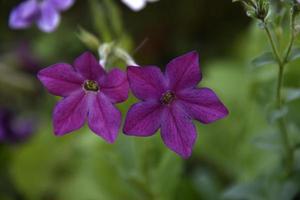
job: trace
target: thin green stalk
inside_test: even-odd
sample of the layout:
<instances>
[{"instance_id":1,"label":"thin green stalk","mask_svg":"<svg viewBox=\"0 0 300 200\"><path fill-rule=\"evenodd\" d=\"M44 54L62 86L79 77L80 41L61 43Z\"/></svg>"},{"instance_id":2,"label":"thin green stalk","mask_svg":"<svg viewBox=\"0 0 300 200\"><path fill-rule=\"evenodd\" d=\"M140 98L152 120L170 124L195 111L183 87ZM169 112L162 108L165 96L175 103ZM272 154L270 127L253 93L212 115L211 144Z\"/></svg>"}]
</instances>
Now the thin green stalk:
<instances>
[{"instance_id":1,"label":"thin green stalk","mask_svg":"<svg viewBox=\"0 0 300 200\"><path fill-rule=\"evenodd\" d=\"M266 22L262 22L264 23L264 28L266 32L270 43L273 51L273 53L275 56L277 62L280 66L282 63L282 62L280 54L277 48L274 40L271 33L269 28Z\"/></svg>"},{"instance_id":2,"label":"thin green stalk","mask_svg":"<svg viewBox=\"0 0 300 200\"><path fill-rule=\"evenodd\" d=\"M295 10L294 5L291 9L290 14L290 39L287 49L284 59L284 64L288 62L288 59L290 55L294 42L295 38L294 30L295 24Z\"/></svg>"},{"instance_id":3,"label":"thin green stalk","mask_svg":"<svg viewBox=\"0 0 300 200\"><path fill-rule=\"evenodd\" d=\"M285 151L286 154L285 159L288 174L290 174L292 171L294 160L293 150L290 144L289 140L288 133L285 121L283 117L282 117L278 119L278 125L280 132L282 140L282 141ZM279 66L278 77L276 101L276 105L278 110L281 110L282 108L282 93L284 74L284 64L280 64L282 65L277 65Z\"/></svg>"},{"instance_id":4,"label":"thin green stalk","mask_svg":"<svg viewBox=\"0 0 300 200\"><path fill-rule=\"evenodd\" d=\"M266 23L265 26L265 30L267 34L269 40L275 57L278 65L278 78L276 94L276 106L278 110L282 110L282 92L284 76L284 72L285 66L288 61L288 58L290 54L294 41L294 34L290 37L290 41L285 55L284 58L281 58L278 49L272 36L269 28ZM293 155L293 150L291 147L288 136L288 133L284 118L280 118L278 121L278 125L280 132L282 140L282 143L285 150L285 160L287 169L287 173L290 174L292 170L294 160ZM294 17L292 14L291 19L293 22L289 23L292 27L294 24ZM293 29L293 27L290 28Z\"/></svg>"}]
</instances>

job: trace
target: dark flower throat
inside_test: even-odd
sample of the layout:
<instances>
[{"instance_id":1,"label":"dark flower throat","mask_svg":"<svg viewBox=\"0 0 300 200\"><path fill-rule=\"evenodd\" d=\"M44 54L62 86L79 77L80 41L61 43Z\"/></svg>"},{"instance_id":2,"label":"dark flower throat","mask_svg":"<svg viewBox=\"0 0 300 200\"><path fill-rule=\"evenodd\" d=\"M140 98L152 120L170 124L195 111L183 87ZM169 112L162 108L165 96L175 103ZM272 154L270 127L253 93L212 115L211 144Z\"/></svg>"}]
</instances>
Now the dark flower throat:
<instances>
[{"instance_id":1,"label":"dark flower throat","mask_svg":"<svg viewBox=\"0 0 300 200\"><path fill-rule=\"evenodd\" d=\"M99 86L97 82L92 80L88 80L86 81L85 81L84 85L84 89L88 91L92 91L96 92L99 91Z\"/></svg>"},{"instance_id":2,"label":"dark flower throat","mask_svg":"<svg viewBox=\"0 0 300 200\"><path fill-rule=\"evenodd\" d=\"M161 104L166 105L170 104L171 103L172 103L175 98L175 94L171 91L166 91L168 92L165 92L162 96L160 100Z\"/></svg>"}]
</instances>

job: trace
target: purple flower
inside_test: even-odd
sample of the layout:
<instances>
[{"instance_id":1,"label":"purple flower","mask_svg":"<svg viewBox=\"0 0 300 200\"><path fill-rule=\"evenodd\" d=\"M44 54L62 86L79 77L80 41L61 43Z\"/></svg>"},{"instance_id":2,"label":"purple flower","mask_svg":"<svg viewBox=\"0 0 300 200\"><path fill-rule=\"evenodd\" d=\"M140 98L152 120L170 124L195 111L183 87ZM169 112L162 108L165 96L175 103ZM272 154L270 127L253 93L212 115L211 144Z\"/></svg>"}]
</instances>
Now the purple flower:
<instances>
[{"instance_id":1,"label":"purple flower","mask_svg":"<svg viewBox=\"0 0 300 200\"><path fill-rule=\"evenodd\" d=\"M76 59L73 66L63 63L56 64L42 70L38 73L38 77L49 92L55 95L65 97L56 105L53 116L54 131L56 135L60 136L78 129L84 126L86 119L91 130L103 138L110 143L114 142L117 136L121 123L121 113L113 104L125 101L128 97L128 93L129 87L126 74L118 69L112 69L110 72L106 73L102 67L91 53L86 52Z\"/></svg>"},{"instance_id":2,"label":"purple flower","mask_svg":"<svg viewBox=\"0 0 300 200\"><path fill-rule=\"evenodd\" d=\"M10 15L9 24L11 28L16 29L24 29L30 27L35 21L38 26L42 31L47 32L51 32L55 30L59 23L60 17L59 13L67 9L73 5L74 0L26 0L21 3L16 7L13 10Z\"/></svg>"},{"instance_id":3,"label":"purple flower","mask_svg":"<svg viewBox=\"0 0 300 200\"><path fill-rule=\"evenodd\" d=\"M160 127L161 131L161 136L166 146L180 155L185 158L191 155L193 146L197 137L196 133L196 129L192 121L194 119L206 124L213 122L228 115L228 111L213 91L207 88L197 88L197 84L201 81L201 74L199 66L199 60L197 52L194 51L174 59L167 65L165 75L156 66L139 67L128 67L128 76L129 84L134 94L141 102L134 104L128 112L125 123L124 129L124 133L128 135L139 136L152 136Z\"/></svg>"},{"instance_id":4,"label":"purple flower","mask_svg":"<svg viewBox=\"0 0 300 200\"><path fill-rule=\"evenodd\" d=\"M18 143L23 142L30 137L31 137L34 131L34 120L32 119L25 119L16 117L15 113L8 109L4 108L0 108L0 143Z\"/></svg>"}]
</instances>

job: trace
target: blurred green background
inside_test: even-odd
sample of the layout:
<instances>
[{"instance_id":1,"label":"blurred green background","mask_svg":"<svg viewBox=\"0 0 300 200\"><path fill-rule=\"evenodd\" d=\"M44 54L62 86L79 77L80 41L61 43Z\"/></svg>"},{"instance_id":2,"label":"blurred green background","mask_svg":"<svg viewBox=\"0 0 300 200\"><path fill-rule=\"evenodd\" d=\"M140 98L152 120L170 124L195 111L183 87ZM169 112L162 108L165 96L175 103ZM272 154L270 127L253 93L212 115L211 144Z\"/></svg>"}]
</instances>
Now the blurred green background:
<instances>
[{"instance_id":1,"label":"blurred green background","mask_svg":"<svg viewBox=\"0 0 300 200\"><path fill-rule=\"evenodd\" d=\"M117 0L77 0L73 7L62 14L62 20L57 30L50 34L41 32L35 27L17 32L8 28L9 12L21 1L15 0L0 0L0 107L14 113L9 122L1 122L0 126L17 126L17 122L31 119L33 135L20 141L5 141L0 144L0 200L130 200L151 199L166 200L170 199L213 200L223 199L252 200L279 200L300 199L300 152L296 151L295 176L287 178L283 177L281 156L283 152L279 135L271 117L269 117L269 105L274 100L277 69L273 64L260 68L251 66L250 61L269 48L264 32L258 28L257 23L247 18L242 7L229 1L191 0L163 0L148 4L146 8L139 12L134 12ZM89 32L99 39L100 44L113 41L129 52L140 65L154 64L163 68L170 59L192 50L197 50L200 54L203 79L199 86L213 88L231 112L227 118L210 125L204 125L197 122L198 138L192 157L184 160L164 146L158 134L148 138L125 137L121 132L115 144L108 144L91 132L87 127L60 138L54 136L51 121L52 110L58 98L46 93L36 78L36 72L40 69L58 62L72 62L82 51L91 50L96 56L98 51L82 41L82 29ZM296 144L300 142L300 119L298 115L300 101L294 100L287 104L291 143ZM289 88L300 88L300 62L296 61L288 67L284 84ZM118 107L123 111L123 118L130 105L137 100L132 97ZM125 62L116 61L112 63L125 69Z\"/></svg>"}]
</instances>

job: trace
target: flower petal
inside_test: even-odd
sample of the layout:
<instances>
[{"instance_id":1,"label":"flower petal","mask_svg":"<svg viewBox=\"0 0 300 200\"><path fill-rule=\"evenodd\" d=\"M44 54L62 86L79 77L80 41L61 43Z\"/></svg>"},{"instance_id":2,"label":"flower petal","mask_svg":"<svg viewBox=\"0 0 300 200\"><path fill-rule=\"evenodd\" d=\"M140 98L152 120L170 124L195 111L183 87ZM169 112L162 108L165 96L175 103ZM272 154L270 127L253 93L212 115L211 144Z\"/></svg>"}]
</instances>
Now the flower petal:
<instances>
[{"instance_id":1,"label":"flower petal","mask_svg":"<svg viewBox=\"0 0 300 200\"><path fill-rule=\"evenodd\" d=\"M88 99L84 92L85 91L78 91L60 101L56 106L54 110L53 117L53 119L54 131L57 136L60 136L78 129L82 127L84 125L86 118L88 110Z\"/></svg>"},{"instance_id":2,"label":"flower petal","mask_svg":"<svg viewBox=\"0 0 300 200\"><path fill-rule=\"evenodd\" d=\"M100 89L106 96L110 98L110 99L113 103L117 103L125 101L128 98L129 86L126 73L118 69L112 69L107 75L105 79L102 84L100 82L101 87Z\"/></svg>"},{"instance_id":3,"label":"flower petal","mask_svg":"<svg viewBox=\"0 0 300 200\"><path fill-rule=\"evenodd\" d=\"M46 32L53 32L57 27L60 21L60 16L58 12L52 4L46 1L46 2L41 3L40 7L41 9L41 15L38 21L37 22L38 27L43 31Z\"/></svg>"},{"instance_id":4,"label":"flower petal","mask_svg":"<svg viewBox=\"0 0 300 200\"><path fill-rule=\"evenodd\" d=\"M177 94L180 102L182 103L189 115L195 119L196 119L205 124L213 122L219 119L223 118L228 115L228 111L227 109L212 90L207 88L203 88L199 89L189 89L181 91Z\"/></svg>"},{"instance_id":5,"label":"flower petal","mask_svg":"<svg viewBox=\"0 0 300 200\"><path fill-rule=\"evenodd\" d=\"M69 8L74 4L75 0L48 0L56 9L61 11L69 9Z\"/></svg>"},{"instance_id":6,"label":"flower petal","mask_svg":"<svg viewBox=\"0 0 300 200\"><path fill-rule=\"evenodd\" d=\"M174 59L169 63L168 64L166 68L166 77L167 77L169 81L170 86L169 84L170 89L175 90L177 90L196 86L200 81L201 79L201 74L199 64L199 57L197 51L193 51L191 52L181 56Z\"/></svg>"},{"instance_id":7,"label":"flower petal","mask_svg":"<svg viewBox=\"0 0 300 200\"><path fill-rule=\"evenodd\" d=\"M128 7L134 11L139 11L143 9L146 5L146 0L122 0L122 2L128 6Z\"/></svg>"},{"instance_id":8,"label":"flower petal","mask_svg":"<svg viewBox=\"0 0 300 200\"><path fill-rule=\"evenodd\" d=\"M173 105L164 110L162 119L161 132L161 136L166 146L184 158L188 158L191 155L193 146L197 137L196 133L196 129L192 122L192 121L182 108L177 104L173 104Z\"/></svg>"},{"instance_id":9,"label":"flower petal","mask_svg":"<svg viewBox=\"0 0 300 200\"><path fill-rule=\"evenodd\" d=\"M51 66L42 70L38 73L38 77L39 79L48 90L51 93L58 96L62 96L64 97L69 95L73 92L79 89L81 89L81 86L84 81L82 77L77 73L76 73L71 65L62 63L60 63Z\"/></svg>"},{"instance_id":10,"label":"flower petal","mask_svg":"<svg viewBox=\"0 0 300 200\"><path fill-rule=\"evenodd\" d=\"M11 28L17 29L21 29L29 27L34 21L35 20L36 20L40 13L39 11L39 7L38 3L34 0L28 0L30 1L25 1L20 4L15 8L13 10L10 15L9 24Z\"/></svg>"},{"instance_id":11,"label":"flower petal","mask_svg":"<svg viewBox=\"0 0 300 200\"><path fill-rule=\"evenodd\" d=\"M118 135L119 130L121 123L121 114L119 110L111 103L107 97L100 92L101 93L95 94L89 94L93 96L92 97L90 102L90 106L93 106L89 108L88 122L89 126L93 132L100 136L108 142L113 143L116 139Z\"/></svg>"},{"instance_id":12,"label":"flower petal","mask_svg":"<svg viewBox=\"0 0 300 200\"><path fill-rule=\"evenodd\" d=\"M77 58L74 62L74 66L77 71L82 74L82 76L89 80L99 81L101 82L100 78L101 79L104 78L105 74L106 74L104 70L99 64L97 60L92 53L88 52L85 52Z\"/></svg>"},{"instance_id":13,"label":"flower petal","mask_svg":"<svg viewBox=\"0 0 300 200\"><path fill-rule=\"evenodd\" d=\"M166 88L166 82L164 77L161 71L158 67L153 66L150 66L146 67L128 67L127 71L130 87L136 97L142 100L152 99L156 99L156 100L160 99L161 95L165 92Z\"/></svg>"},{"instance_id":14,"label":"flower petal","mask_svg":"<svg viewBox=\"0 0 300 200\"><path fill-rule=\"evenodd\" d=\"M124 128L123 130L125 134L129 135L140 136L150 136L154 134L158 129L160 127L162 110L163 110L163 107L155 102L151 101L145 101L147 102L142 102L134 104L129 110L127 114L125 123Z\"/></svg>"}]
</instances>

